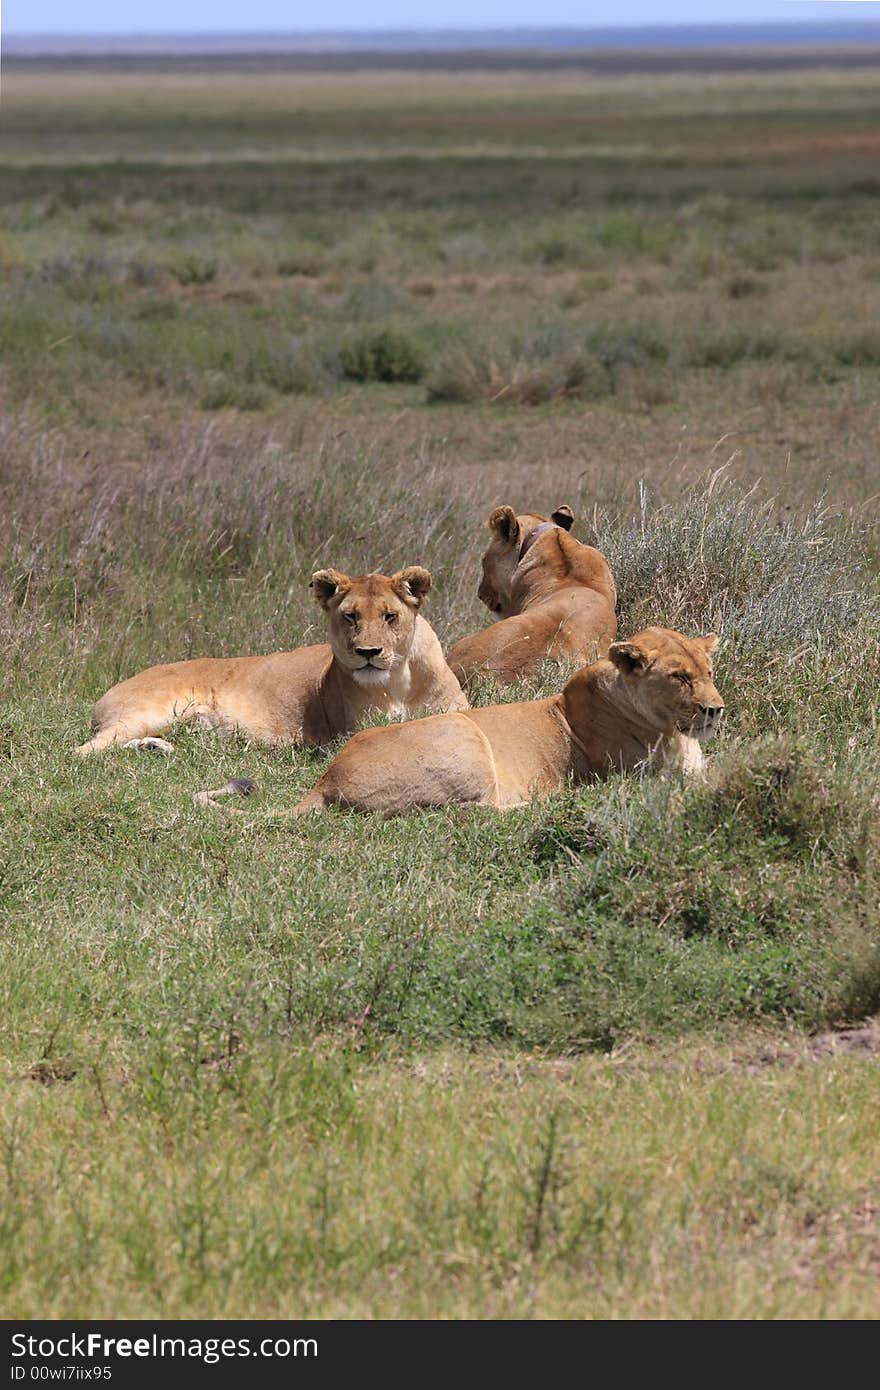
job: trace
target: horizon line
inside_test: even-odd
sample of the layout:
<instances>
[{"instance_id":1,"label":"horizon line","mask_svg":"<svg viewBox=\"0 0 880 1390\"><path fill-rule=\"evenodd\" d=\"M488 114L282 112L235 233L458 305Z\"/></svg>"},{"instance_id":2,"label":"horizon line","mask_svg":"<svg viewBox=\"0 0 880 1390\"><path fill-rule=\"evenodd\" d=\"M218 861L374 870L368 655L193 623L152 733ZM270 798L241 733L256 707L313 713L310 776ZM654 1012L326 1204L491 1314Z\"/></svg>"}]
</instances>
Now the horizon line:
<instances>
[{"instance_id":1,"label":"horizon line","mask_svg":"<svg viewBox=\"0 0 880 1390\"><path fill-rule=\"evenodd\" d=\"M794 30L835 29L880 30L880 18L842 18L838 20L829 17L821 19L788 19L671 21L661 20L652 21L622 20L615 24L583 24L559 23L505 25L471 24L364 27L346 26L330 28L283 28L275 27L241 28L146 29L142 28L87 30L53 29L3 29L2 38L76 39L165 38L233 38L282 37L286 38L401 37L412 35L488 35L564 33L568 35L614 34L623 31L690 31L785 29Z\"/></svg>"},{"instance_id":2,"label":"horizon line","mask_svg":"<svg viewBox=\"0 0 880 1390\"><path fill-rule=\"evenodd\" d=\"M869 19L796 19L698 23L662 22L655 24L629 22L613 25L424 26L417 28L338 29L140 30L89 32L6 32L0 53L9 65L62 64L224 64L263 61L303 65L399 64L417 57L429 64L459 62L468 67L492 54L496 63L504 56L516 67L530 54L532 63L606 63L640 52L719 55L718 61L728 65L733 53L823 54L830 61L859 61L880 48L880 16Z\"/></svg>"},{"instance_id":3,"label":"horizon line","mask_svg":"<svg viewBox=\"0 0 880 1390\"><path fill-rule=\"evenodd\" d=\"M698 19L654 19L646 25L644 19L621 19L615 24L572 24L566 21L549 21L544 24L408 24L383 25L365 29L363 25L342 25L320 28L279 28L275 25L256 28L188 29L14 29L6 32L6 37L68 39L143 38L147 36L184 34L193 37L202 35L229 38L267 33L292 36L357 35L424 33L545 33L559 31L570 33L613 33L623 29L769 29L880 28L880 19L845 18L829 19Z\"/></svg>"}]
</instances>

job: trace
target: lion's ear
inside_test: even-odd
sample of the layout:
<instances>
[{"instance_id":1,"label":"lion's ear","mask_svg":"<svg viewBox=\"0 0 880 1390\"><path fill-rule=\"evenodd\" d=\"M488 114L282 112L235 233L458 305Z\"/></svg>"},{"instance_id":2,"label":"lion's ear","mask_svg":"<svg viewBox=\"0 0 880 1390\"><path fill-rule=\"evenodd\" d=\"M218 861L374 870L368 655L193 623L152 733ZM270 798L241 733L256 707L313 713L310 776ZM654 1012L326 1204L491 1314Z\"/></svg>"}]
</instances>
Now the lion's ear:
<instances>
[{"instance_id":1,"label":"lion's ear","mask_svg":"<svg viewBox=\"0 0 880 1390\"><path fill-rule=\"evenodd\" d=\"M516 514L510 506L502 506L493 510L488 519L488 528L492 531L505 543L513 543L517 539L519 528Z\"/></svg>"},{"instance_id":2,"label":"lion's ear","mask_svg":"<svg viewBox=\"0 0 880 1390\"><path fill-rule=\"evenodd\" d=\"M419 607L432 585L431 573L421 566L410 566L394 574L391 579L392 585L404 601Z\"/></svg>"},{"instance_id":3,"label":"lion's ear","mask_svg":"<svg viewBox=\"0 0 880 1390\"><path fill-rule=\"evenodd\" d=\"M712 653L716 651L719 645L720 640L717 634L711 633L695 640L704 647L707 653Z\"/></svg>"},{"instance_id":4,"label":"lion's ear","mask_svg":"<svg viewBox=\"0 0 880 1390\"><path fill-rule=\"evenodd\" d=\"M632 672L644 670L648 663L648 656L634 642L616 642L610 645L608 652L609 659L623 672Z\"/></svg>"},{"instance_id":5,"label":"lion's ear","mask_svg":"<svg viewBox=\"0 0 880 1390\"><path fill-rule=\"evenodd\" d=\"M311 578L310 585L319 604L326 609L334 599L341 599L350 587L351 581L348 575L332 569L325 569L314 573Z\"/></svg>"},{"instance_id":6,"label":"lion's ear","mask_svg":"<svg viewBox=\"0 0 880 1390\"><path fill-rule=\"evenodd\" d=\"M567 504L563 504L551 513L551 520L559 526L567 531L572 529L574 518L572 509Z\"/></svg>"}]
</instances>

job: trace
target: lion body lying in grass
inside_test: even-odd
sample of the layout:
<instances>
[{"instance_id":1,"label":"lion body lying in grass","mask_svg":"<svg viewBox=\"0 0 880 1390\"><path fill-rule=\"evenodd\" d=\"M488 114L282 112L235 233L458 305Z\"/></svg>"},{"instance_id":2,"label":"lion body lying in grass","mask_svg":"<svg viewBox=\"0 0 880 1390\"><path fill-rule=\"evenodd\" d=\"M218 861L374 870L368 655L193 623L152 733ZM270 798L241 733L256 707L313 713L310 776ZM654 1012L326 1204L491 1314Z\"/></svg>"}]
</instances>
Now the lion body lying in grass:
<instances>
[{"instance_id":1,"label":"lion body lying in grass","mask_svg":"<svg viewBox=\"0 0 880 1390\"><path fill-rule=\"evenodd\" d=\"M569 507L560 507L549 519L538 514L516 515L510 506L495 508L487 522L493 538L483 557L483 576L478 596L501 621L454 644L447 660L465 689L472 676L485 673L506 684L537 674L543 661L549 658L583 664L604 654L616 634L616 588L609 566L598 550L582 544L568 534L574 518Z\"/></svg>"},{"instance_id":2,"label":"lion body lying in grass","mask_svg":"<svg viewBox=\"0 0 880 1390\"><path fill-rule=\"evenodd\" d=\"M374 574L353 578L331 569L313 574L312 587L329 620L329 643L261 656L197 659L152 667L113 687L95 706L92 738L77 750L83 757L115 744L172 751L172 746L158 736L175 722L195 720L213 727L232 729L261 742L324 745L338 735L352 732L364 716L377 711L396 718L427 711L467 709L467 700L444 659L437 636L419 611L432 582L428 571L413 566L390 577Z\"/></svg>"},{"instance_id":3,"label":"lion body lying in grass","mask_svg":"<svg viewBox=\"0 0 880 1390\"><path fill-rule=\"evenodd\" d=\"M320 780L292 811L298 815L335 805L390 815L450 803L506 808L521 805L563 786L570 777L579 780L604 777L614 770L629 771L644 763L694 773L702 767L701 742L716 732L723 714L723 701L715 686L710 656L718 642L714 635L692 639L667 629L649 628L629 641L612 644L608 657L576 673L556 697L440 715L391 727L369 729L355 735L329 766Z\"/></svg>"}]
</instances>

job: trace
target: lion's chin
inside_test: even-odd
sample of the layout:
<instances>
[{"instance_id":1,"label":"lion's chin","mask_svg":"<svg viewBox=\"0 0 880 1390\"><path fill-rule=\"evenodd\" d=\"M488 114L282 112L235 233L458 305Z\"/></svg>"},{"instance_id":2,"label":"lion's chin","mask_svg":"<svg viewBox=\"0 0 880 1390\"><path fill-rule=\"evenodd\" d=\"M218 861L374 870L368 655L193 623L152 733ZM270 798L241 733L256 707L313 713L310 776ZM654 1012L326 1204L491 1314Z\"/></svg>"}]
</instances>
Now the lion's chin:
<instances>
[{"instance_id":1,"label":"lion's chin","mask_svg":"<svg viewBox=\"0 0 880 1390\"><path fill-rule=\"evenodd\" d=\"M688 736L693 738L701 744L708 743L716 734L720 725L720 721L716 721L708 725L696 725L690 728L687 732Z\"/></svg>"},{"instance_id":2,"label":"lion's chin","mask_svg":"<svg viewBox=\"0 0 880 1390\"><path fill-rule=\"evenodd\" d=\"M371 666L355 669L352 673L356 682L365 685L378 685L385 684L389 681L391 673L389 670Z\"/></svg>"}]
</instances>

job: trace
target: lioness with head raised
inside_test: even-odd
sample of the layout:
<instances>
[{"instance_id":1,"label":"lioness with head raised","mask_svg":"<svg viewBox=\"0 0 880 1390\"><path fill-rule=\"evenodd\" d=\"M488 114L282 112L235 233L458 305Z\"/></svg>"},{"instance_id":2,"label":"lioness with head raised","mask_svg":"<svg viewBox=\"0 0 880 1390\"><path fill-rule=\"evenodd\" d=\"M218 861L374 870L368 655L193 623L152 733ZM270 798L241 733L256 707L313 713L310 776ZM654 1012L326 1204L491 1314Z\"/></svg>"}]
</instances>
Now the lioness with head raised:
<instances>
[{"instance_id":1,"label":"lioness with head raised","mask_svg":"<svg viewBox=\"0 0 880 1390\"><path fill-rule=\"evenodd\" d=\"M490 513L488 524L492 537L482 561L483 576L477 595L501 621L454 644L448 655L448 663L465 687L474 674L487 674L506 684L536 674L544 660L551 658L582 664L604 654L616 634L616 588L609 566L600 551L579 542L569 534L574 518L569 506L561 506L548 518L538 514L516 514L510 506L501 506Z\"/></svg>"},{"instance_id":2,"label":"lioness with head raised","mask_svg":"<svg viewBox=\"0 0 880 1390\"><path fill-rule=\"evenodd\" d=\"M714 683L711 655L718 644L715 635L692 639L668 629L650 628L610 647L609 658L579 670L555 697L435 716L391 727L369 729L355 735L332 762L314 788L293 809L295 814L317 811L333 805L389 814L452 803L506 808L521 805L563 786L569 778L586 780L647 765L695 773L703 766L700 744L718 729L725 705Z\"/></svg>"},{"instance_id":3,"label":"lioness with head raised","mask_svg":"<svg viewBox=\"0 0 880 1390\"><path fill-rule=\"evenodd\" d=\"M332 569L317 571L310 582L316 597L328 615L330 643L260 656L197 659L152 667L113 687L95 706L92 738L77 749L83 757L114 744L172 752L172 746L158 736L175 722L194 720L216 727L234 729L260 742L324 745L340 734L352 733L362 717L375 711L399 718L423 712L466 710L467 700L444 659L437 636L419 611L432 582L428 570L412 566L390 576L371 574L353 578Z\"/></svg>"}]
</instances>

